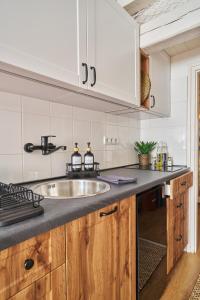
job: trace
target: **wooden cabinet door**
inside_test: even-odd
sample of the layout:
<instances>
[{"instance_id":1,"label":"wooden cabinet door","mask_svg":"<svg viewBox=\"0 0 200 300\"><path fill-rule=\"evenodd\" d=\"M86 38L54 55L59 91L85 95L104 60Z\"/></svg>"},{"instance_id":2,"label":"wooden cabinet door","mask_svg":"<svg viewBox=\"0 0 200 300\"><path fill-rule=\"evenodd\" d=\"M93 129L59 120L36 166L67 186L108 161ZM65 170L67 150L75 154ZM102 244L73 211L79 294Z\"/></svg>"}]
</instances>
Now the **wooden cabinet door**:
<instances>
[{"instance_id":1,"label":"wooden cabinet door","mask_svg":"<svg viewBox=\"0 0 200 300\"><path fill-rule=\"evenodd\" d=\"M117 279L118 273L118 217L119 207L116 205L112 205L101 210L100 212L89 215L86 217L67 225L67 237L66 241L67 245L67 259L66 263L67 269L67 299L82 300L115 300L119 298L117 293L118 285ZM107 215L100 217L101 213L105 214L110 213Z\"/></svg>"},{"instance_id":2,"label":"wooden cabinet door","mask_svg":"<svg viewBox=\"0 0 200 300\"><path fill-rule=\"evenodd\" d=\"M171 72L170 65L170 57L165 53L161 52L159 53L155 53L151 55L150 56L150 66L149 68L151 84L150 99L150 110L157 113L165 115L170 115L171 106L170 89Z\"/></svg>"},{"instance_id":3,"label":"wooden cabinet door","mask_svg":"<svg viewBox=\"0 0 200 300\"><path fill-rule=\"evenodd\" d=\"M9 0L1 0L0 21L0 34L1 38L0 45L0 61L26 70L71 84L75 85L79 85L79 60L78 56L79 50L78 6L78 0L60 0L59 3L55 0L45 0L41 1L37 0L31 2L24 0L15 1ZM86 7L81 7L82 23L86 18ZM87 48L82 44L81 59L83 59L83 50ZM86 33L85 33L81 43L86 43ZM81 28L81 35L84 29L86 31L86 26Z\"/></svg>"},{"instance_id":4,"label":"wooden cabinet door","mask_svg":"<svg viewBox=\"0 0 200 300\"><path fill-rule=\"evenodd\" d=\"M139 106L140 105L139 92L139 80L140 76L139 69L139 27L127 13L121 8L119 4L111 0L88 0L88 62L90 67L95 67L95 69L89 69L89 88L94 91L125 101L126 103ZM96 82L93 86L94 80L94 72L96 69Z\"/></svg>"},{"instance_id":5,"label":"wooden cabinet door","mask_svg":"<svg viewBox=\"0 0 200 300\"><path fill-rule=\"evenodd\" d=\"M135 202L133 196L119 203L113 204L87 216L66 225L66 252L67 299L80 300L131 300L136 298L136 246L135 233L132 226L135 221Z\"/></svg>"}]
</instances>

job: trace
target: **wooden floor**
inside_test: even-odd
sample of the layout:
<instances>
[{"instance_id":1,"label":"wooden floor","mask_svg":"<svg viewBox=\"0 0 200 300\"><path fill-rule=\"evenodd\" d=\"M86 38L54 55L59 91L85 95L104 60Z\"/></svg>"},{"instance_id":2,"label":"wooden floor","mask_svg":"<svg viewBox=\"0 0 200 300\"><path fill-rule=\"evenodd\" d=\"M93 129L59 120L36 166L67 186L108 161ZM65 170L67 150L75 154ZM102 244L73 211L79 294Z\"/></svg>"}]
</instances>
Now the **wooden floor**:
<instances>
[{"instance_id":1,"label":"wooden floor","mask_svg":"<svg viewBox=\"0 0 200 300\"><path fill-rule=\"evenodd\" d=\"M197 279L199 274L200 274L200 206L199 204L198 213L198 234L199 238L198 245L199 245L198 250L196 254L189 254L185 253L179 261L175 269L175 270L172 271L170 280L166 288L162 297L161 296L161 300L188 300L190 296Z\"/></svg>"}]
</instances>

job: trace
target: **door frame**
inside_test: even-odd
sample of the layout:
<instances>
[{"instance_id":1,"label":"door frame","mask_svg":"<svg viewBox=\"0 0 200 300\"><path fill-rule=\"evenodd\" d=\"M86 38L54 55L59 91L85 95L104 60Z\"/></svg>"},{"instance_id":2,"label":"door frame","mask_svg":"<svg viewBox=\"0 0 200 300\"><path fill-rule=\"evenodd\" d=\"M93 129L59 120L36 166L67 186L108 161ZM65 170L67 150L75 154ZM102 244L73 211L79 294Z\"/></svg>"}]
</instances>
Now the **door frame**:
<instances>
[{"instance_id":1,"label":"door frame","mask_svg":"<svg viewBox=\"0 0 200 300\"><path fill-rule=\"evenodd\" d=\"M193 186L190 190L190 198L191 200L189 204L189 234L188 238L189 242L187 248L186 247L187 252L195 253L197 249L198 235L198 130L198 106L199 96L197 91L198 85L198 78L200 75L200 61L199 64L193 65L189 68L188 85L188 95L187 112L188 110L187 119L187 164L193 172Z\"/></svg>"}]
</instances>

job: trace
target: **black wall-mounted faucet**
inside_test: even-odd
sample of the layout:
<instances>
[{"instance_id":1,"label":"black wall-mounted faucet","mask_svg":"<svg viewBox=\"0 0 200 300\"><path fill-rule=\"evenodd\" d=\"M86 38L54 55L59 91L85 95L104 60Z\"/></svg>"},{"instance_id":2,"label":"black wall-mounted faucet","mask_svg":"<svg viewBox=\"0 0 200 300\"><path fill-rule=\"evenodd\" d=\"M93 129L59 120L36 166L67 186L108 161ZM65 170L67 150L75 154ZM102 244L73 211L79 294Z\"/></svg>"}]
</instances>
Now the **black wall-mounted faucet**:
<instances>
[{"instance_id":1,"label":"black wall-mounted faucet","mask_svg":"<svg viewBox=\"0 0 200 300\"><path fill-rule=\"evenodd\" d=\"M61 146L55 147L57 146L52 143L49 143L49 138L53 137L57 137L56 136L50 135L46 136L41 136L41 145L34 145L31 143L26 143L24 146L24 151L28 153L31 153L36 150L40 150L42 151L42 155L48 155L60 149L65 150L68 148L65 146Z\"/></svg>"}]
</instances>

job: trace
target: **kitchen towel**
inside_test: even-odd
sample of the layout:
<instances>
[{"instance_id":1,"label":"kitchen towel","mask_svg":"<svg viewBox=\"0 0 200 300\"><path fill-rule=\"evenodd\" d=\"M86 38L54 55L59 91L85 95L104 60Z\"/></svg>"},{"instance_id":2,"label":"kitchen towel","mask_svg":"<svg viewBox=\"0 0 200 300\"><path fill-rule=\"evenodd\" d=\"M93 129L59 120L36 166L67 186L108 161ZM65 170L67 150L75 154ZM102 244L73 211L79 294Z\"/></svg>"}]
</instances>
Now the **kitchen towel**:
<instances>
[{"instance_id":1,"label":"kitchen towel","mask_svg":"<svg viewBox=\"0 0 200 300\"><path fill-rule=\"evenodd\" d=\"M137 182L137 178L128 177L113 175L107 175L105 176L98 176L97 178L103 181L104 181L115 184L122 184L131 183L135 183Z\"/></svg>"}]
</instances>

